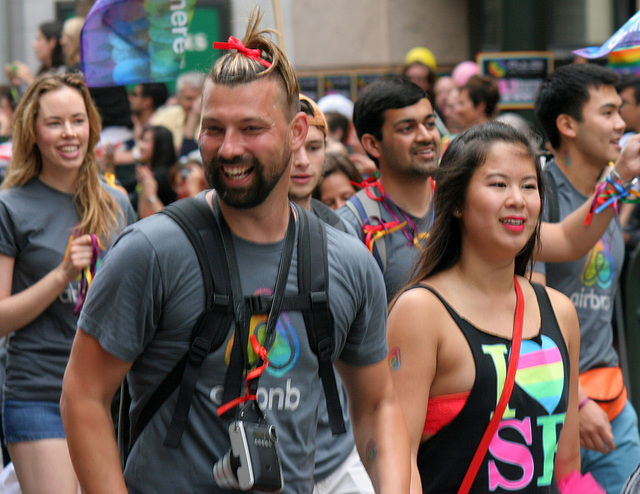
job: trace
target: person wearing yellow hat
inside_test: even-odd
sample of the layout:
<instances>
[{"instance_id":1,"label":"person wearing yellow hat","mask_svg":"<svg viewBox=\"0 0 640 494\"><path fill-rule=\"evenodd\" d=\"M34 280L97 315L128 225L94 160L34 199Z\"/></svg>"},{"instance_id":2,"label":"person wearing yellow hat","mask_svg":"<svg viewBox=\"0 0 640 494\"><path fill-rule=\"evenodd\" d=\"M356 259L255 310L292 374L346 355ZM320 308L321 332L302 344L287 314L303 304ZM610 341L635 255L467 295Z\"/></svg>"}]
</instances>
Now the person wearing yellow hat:
<instances>
[{"instance_id":1,"label":"person wearing yellow hat","mask_svg":"<svg viewBox=\"0 0 640 494\"><path fill-rule=\"evenodd\" d=\"M430 97L432 102L434 97L433 92L433 88L435 84L435 72L437 68L437 64L436 59L432 52L428 49L423 47L414 47L405 55L405 64L402 71L402 75L421 87Z\"/></svg>"},{"instance_id":2,"label":"person wearing yellow hat","mask_svg":"<svg viewBox=\"0 0 640 494\"><path fill-rule=\"evenodd\" d=\"M425 65L429 67L434 73L437 68L437 64L436 59L432 52L428 49L424 47L416 47L408 51L405 57L405 64L409 64L415 62L420 62Z\"/></svg>"}]
</instances>

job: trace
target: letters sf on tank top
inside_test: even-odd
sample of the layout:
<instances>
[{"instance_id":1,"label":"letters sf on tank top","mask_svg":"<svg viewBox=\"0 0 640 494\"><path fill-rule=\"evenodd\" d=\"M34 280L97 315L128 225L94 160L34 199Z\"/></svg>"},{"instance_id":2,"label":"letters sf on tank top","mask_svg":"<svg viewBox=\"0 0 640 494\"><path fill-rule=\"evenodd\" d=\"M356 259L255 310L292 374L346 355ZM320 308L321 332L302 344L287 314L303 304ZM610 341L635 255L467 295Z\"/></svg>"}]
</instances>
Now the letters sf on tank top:
<instances>
[{"instance_id":1,"label":"letters sf on tank top","mask_svg":"<svg viewBox=\"0 0 640 494\"><path fill-rule=\"evenodd\" d=\"M569 387L569 358L566 346L546 292L540 285L534 285L541 316L541 330L536 337L523 341L512 396L470 492L511 493L517 492L536 493L559 492L554 476L554 464L558 441L567 411ZM453 420L420 446L417 459L424 493L457 492L482 436L490 421L505 380L511 341L481 331L462 318L436 293L460 328L471 348L476 368L476 378L465 405Z\"/></svg>"}]
</instances>

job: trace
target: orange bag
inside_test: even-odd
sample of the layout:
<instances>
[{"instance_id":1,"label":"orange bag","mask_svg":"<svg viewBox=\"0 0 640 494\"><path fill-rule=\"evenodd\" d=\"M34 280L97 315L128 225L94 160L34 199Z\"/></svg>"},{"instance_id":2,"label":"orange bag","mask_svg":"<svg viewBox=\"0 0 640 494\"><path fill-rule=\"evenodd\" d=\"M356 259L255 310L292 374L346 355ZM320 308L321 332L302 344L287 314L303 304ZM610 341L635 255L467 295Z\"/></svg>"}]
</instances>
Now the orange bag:
<instances>
[{"instance_id":1,"label":"orange bag","mask_svg":"<svg viewBox=\"0 0 640 494\"><path fill-rule=\"evenodd\" d=\"M620 367L604 367L600 368L594 368L580 374L579 379L579 383L589 397L599 405L607 414L610 421L613 421L625 406L627 399L627 391L623 381L622 371Z\"/></svg>"}]
</instances>

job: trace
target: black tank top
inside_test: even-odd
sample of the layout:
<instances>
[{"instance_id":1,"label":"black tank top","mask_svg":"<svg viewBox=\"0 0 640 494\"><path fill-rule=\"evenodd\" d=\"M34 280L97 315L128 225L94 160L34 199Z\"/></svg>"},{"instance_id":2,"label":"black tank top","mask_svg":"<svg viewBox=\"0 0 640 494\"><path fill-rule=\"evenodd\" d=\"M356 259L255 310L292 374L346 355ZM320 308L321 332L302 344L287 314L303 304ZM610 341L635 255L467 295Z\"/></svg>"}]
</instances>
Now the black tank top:
<instances>
[{"instance_id":1,"label":"black tank top","mask_svg":"<svg viewBox=\"0 0 640 494\"><path fill-rule=\"evenodd\" d=\"M537 336L522 342L515 385L505 413L471 488L472 493L559 493L554 474L555 455L568 404L570 366L566 345L544 287L532 283L536 294L541 316L541 330ZM472 351L476 369L476 377L466 404L454 420L419 447L417 462L421 477L424 493L456 493L492 416L505 380L511 340L488 334L476 328L457 314L437 292L423 285L416 285L410 288L426 288L438 297L462 331Z\"/></svg>"}]
</instances>

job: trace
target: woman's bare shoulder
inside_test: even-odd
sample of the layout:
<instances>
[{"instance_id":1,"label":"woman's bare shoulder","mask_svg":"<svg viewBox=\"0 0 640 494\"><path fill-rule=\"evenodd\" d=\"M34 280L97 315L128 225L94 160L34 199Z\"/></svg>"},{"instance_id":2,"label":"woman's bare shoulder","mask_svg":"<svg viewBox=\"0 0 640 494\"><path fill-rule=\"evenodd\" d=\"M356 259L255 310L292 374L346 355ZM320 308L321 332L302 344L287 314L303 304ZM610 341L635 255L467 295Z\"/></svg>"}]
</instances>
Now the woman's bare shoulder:
<instances>
[{"instance_id":1,"label":"woman's bare shoulder","mask_svg":"<svg viewBox=\"0 0 640 494\"><path fill-rule=\"evenodd\" d=\"M401 333L403 337L414 337L418 340L425 339L433 340L434 336L440 333L442 326L450 317L445 307L436 294L438 290L438 286L427 279L404 291L396 300L389 314L389 333Z\"/></svg>"},{"instance_id":2,"label":"woman's bare shoulder","mask_svg":"<svg viewBox=\"0 0 640 494\"><path fill-rule=\"evenodd\" d=\"M579 338L579 321L575 307L571 300L564 294L548 286L544 286L550 300L552 308L561 330L565 337L569 339Z\"/></svg>"}]
</instances>

